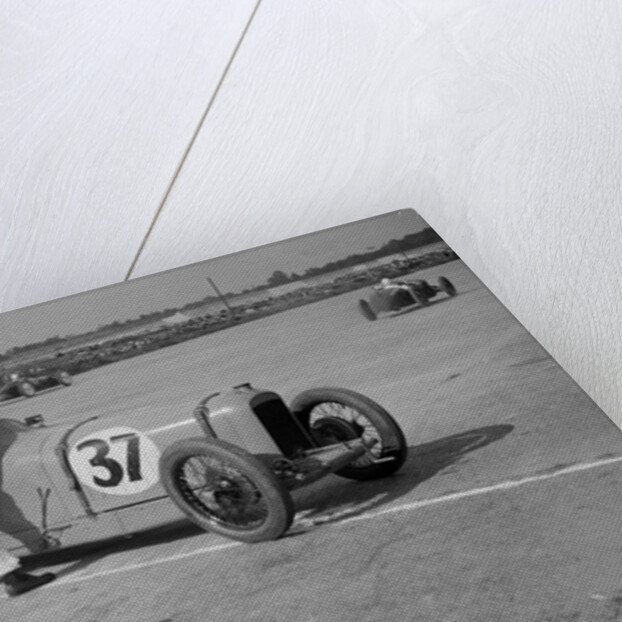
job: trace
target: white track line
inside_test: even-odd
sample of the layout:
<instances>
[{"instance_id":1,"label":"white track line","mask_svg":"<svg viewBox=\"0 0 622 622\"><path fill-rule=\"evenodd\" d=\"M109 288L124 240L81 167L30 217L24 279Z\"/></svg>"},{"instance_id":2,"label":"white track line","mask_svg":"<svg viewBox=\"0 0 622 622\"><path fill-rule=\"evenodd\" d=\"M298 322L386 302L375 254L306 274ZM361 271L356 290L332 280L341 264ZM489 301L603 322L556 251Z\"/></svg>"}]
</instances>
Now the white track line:
<instances>
[{"instance_id":1,"label":"white track line","mask_svg":"<svg viewBox=\"0 0 622 622\"><path fill-rule=\"evenodd\" d=\"M422 508L434 505L495 492L508 490L522 486L526 484L547 480L571 474L622 462L622 455L594 462L573 465L553 472L525 477L521 479L511 480L480 488L444 495L440 497L424 499L401 505L388 508L374 512L370 512L342 520L340 524L373 518L398 512Z\"/></svg>"},{"instance_id":2,"label":"white track line","mask_svg":"<svg viewBox=\"0 0 622 622\"><path fill-rule=\"evenodd\" d=\"M554 472L530 476L515 480L509 480L496 484L484 487L445 495L440 497L424 499L388 508L374 512L368 512L357 516L344 519L332 525L338 526L352 522L372 519L385 515L422 508L442 503L446 503L499 491L514 489L527 484L544 481L622 462L622 456L618 456L593 462L579 464L560 469ZM52 583L49 587L86 581L92 579L151 567L166 563L242 546L242 542L229 542L197 549L190 552L102 571L86 575L78 575Z\"/></svg>"},{"instance_id":3,"label":"white track line","mask_svg":"<svg viewBox=\"0 0 622 622\"><path fill-rule=\"evenodd\" d=\"M94 578L142 569L174 561L178 561L195 556L214 552L229 549L243 545L245 543L233 541L194 550L190 552L174 555L169 557L156 559L140 563L124 566L86 575L79 575L65 579L62 579L54 584L58 585L81 582Z\"/></svg>"}]
</instances>

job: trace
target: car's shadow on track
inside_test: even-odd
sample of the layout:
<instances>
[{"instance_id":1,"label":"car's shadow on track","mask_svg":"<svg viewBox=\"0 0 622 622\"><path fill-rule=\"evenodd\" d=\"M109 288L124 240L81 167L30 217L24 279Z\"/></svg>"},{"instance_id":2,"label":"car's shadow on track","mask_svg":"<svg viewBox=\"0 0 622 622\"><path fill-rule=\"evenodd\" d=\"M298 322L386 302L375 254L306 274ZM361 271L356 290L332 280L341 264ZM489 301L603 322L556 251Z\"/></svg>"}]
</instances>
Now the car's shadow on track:
<instances>
[{"instance_id":1,"label":"car's shadow on track","mask_svg":"<svg viewBox=\"0 0 622 622\"><path fill-rule=\"evenodd\" d=\"M337 522L379 509L383 506L395 505L395 501L411 492L417 486L460 462L469 453L475 451L503 438L513 430L514 426L507 424L478 428L420 445L410 446L408 459L400 471L393 476L365 482L357 482L334 476L298 492L296 497L297 519L289 535L304 533L319 525Z\"/></svg>"},{"instance_id":2,"label":"car's shadow on track","mask_svg":"<svg viewBox=\"0 0 622 622\"><path fill-rule=\"evenodd\" d=\"M184 518L163 527L153 529L138 533L130 537L118 537L106 540L54 550L26 557L22 561L22 565L27 571L37 568L68 564L68 566L56 573L58 578L68 575L72 575L111 555L163 544L201 535L205 535L206 532Z\"/></svg>"},{"instance_id":3,"label":"car's shadow on track","mask_svg":"<svg viewBox=\"0 0 622 622\"><path fill-rule=\"evenodd\" d=\"M377 320L388 320L399 317L428 308L450 302L452 300L476 290L472 289L459 292L456 296L450 297L443 295L442 297L429 300L427 305L416 304L410 305L399 310L386 313L382 313L378 316Z\"/></svg>"}]
</instances>

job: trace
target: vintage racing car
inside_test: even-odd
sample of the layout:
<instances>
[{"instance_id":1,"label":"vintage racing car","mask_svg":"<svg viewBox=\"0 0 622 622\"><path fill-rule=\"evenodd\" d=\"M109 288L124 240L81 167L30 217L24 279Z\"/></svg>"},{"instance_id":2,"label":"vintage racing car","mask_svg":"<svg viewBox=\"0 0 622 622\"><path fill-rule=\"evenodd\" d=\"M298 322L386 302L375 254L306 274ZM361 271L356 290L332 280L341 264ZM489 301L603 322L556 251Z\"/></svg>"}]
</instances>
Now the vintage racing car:
<instances>
[{"instance_id":1,"label":"vintage racing car","mask_svg":"<svg viewBox=\"0 0 622 622\"><path fill-rule=\"evenodd\" d=\"M435 297L438 293L443 292L452 297L457 294L457 290L450 280L442 276L438 280L438 285L434 285L423 279L408 281L392 281L388 279L382 279L381 283L373 287L369 299L360 299L358 303L359 309L365 318L371 321L377 320L379 314L394 312L417 305L427 306L431 298Z\"/></svg>"},{"instance_id":2,"label":"vintage racing car","mask_svg":"<svg viewBox=\"0 0 622 622\"><path fill-rule=\"evenodd\" d=\"M295 512L290 491L333 472L346 478L365 480L386 476L398 470L407 458L407 445L402 431L391 415L367 397L346 389L322 388L302 392L287 406L278 394L244 384L222 393L215 393L201 400L190 417L154 419L153 413L118 419L92 417L79 422L46 425L41 416L29 417L26 422L0 418L0 450L2 454L2 519L0 545L22 554L123 536L172 523L186 517L203 528L237 540L252 542L278 538L289 528Z\"/></svg>"},{"instance_id":3,"label":"vintage racing car","mask_svg":"<svg viewBox=\"0 0 622 622\"><path fill-rule=\"evenodd\" d=\"M62 385L67 386L71 385L73 381L72 377L67 371L59 370L51 374L37 375L26 375L16 372L9 372L5 371L0 374L0 399L7 399L21 396L26 397L32 397L37 392L49 388Z\"/></svg>"}]
</instances>

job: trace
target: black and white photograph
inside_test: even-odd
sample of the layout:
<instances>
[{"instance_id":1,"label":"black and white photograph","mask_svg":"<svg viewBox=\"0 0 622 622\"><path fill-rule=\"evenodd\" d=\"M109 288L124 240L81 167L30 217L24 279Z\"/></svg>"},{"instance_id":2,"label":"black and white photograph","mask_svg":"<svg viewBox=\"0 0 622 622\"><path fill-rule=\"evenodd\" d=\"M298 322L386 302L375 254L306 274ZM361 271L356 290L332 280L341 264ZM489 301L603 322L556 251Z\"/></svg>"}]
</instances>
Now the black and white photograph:
<instances>
[{"instance_id":1,"label":"black and white photograph","mask_svg":"<svg viewBox=\"0 0 622 622\"><path fill-rule=\"evenodd\" d=\"M145 277L0 314L0 440L1 444L0 565L5 590L0 605L3 620L190 622L194 620L357 620L593 622L622 619L621 551L622 433L415 210L405 209Z\"/></svg>"}]
</instances>

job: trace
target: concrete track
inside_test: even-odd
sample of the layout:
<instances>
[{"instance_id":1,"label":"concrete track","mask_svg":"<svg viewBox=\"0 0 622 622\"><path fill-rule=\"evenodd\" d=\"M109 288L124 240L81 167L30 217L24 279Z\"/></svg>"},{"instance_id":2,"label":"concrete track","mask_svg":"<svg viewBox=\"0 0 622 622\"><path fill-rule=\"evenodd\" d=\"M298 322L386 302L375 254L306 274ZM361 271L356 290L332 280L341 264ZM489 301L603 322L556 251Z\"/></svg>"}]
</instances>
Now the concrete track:
<instances>
[{"instance_id":1,"label":"concrete track","mask_svg":"<svg viewBox=\"0 0 622 622\"><path fill-rule=\"evenodd\" d=\"M127 413L165 409L173 417L187 417L198 400L210 392L246 381L281 393L288 400L304 388L340 385L367 394L390 410L404 428L411 454L402 471L394 477L364 484L332 477L296 494L298 514L290 533L279 541L250 546L230 542L182 524L163 533L79 559L58 561L59 581L20 599L1 601L2 619L33 620L188 622L196 620L301 620L532 621L542 622L622 620L622 584L617 577L622 543L621 523L622 441L621 433L459 261L425 271L424 278L450 277L460 292L456 298L439 297L430 306L369 322L358 313L356 302L365 289L79 375L73 387L0 406L0 415L17 418L41 412L50 421Z\"/></svg>"}]
</instances>

